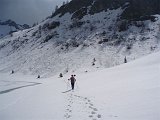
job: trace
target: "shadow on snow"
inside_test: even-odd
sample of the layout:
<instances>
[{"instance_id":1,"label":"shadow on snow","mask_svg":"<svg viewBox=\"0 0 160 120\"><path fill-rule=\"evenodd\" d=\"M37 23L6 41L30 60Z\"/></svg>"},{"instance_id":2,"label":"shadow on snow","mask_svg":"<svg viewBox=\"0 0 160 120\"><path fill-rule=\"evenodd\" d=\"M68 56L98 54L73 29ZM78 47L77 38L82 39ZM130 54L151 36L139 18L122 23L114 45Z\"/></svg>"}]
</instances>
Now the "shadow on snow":
<instances>
[{"instance_id":1,"label":"shadow on snow","mask_svg":"<svg viewBox=\"0 0 160 120\"><path fill-rule=\"evenodd\" d=\"M14 91L15 90L27 87L34 86L41 84L42 83L33 83L33 84L22 86L9 89L8 90L0 91L0 94L3 94Z\"/></svg>"},{"instance_id":2,"label":"shadow on snow","mask_svg":"<svg viewBox=\"0 0 160 120\"><path fill-rule=\"evenodd\" d=\"M61 93L66 93L70 91L72 91L72 89L68 90Z\"/></svg>"}]
</instances>

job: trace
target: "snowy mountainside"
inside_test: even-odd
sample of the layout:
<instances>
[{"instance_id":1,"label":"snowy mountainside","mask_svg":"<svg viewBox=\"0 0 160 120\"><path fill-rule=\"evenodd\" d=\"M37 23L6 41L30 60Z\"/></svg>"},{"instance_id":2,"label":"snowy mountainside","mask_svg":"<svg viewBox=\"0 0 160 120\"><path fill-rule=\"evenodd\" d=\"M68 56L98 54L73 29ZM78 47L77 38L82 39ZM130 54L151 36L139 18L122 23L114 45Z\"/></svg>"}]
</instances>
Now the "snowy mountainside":
<instances>
[{"instance_id":1,"label":"snowy mountainside","mask_svg":"<svg viewBox=\"0 0 160 120\"><path fill-rule=\"evenodd\" d=\"M10 33L21 30L28 29L29 27L30 26L26 24L22 25L18 24L15 22L11 20L3 21L0 20L0 38L6 36L4 35L8 35Z\"/></svg>"},{"instance_id":2,"label":"snowy mountainside","mask_svg":"<svg viewBox=\"0 0 160 120\"><path fill-rule=\"evenodd\" d=\"M159 39L160 41L160 15L153 15L154 20L146 19L144 21L140 20L136 21L125 21L120 18L124 11L124 7L117 7L119 8L112 9L102 10L93 14L88 14L84 15L81 19L73 18L74 13L67 12L63 14L56 14L50 17L38 25L32 28L25 30L13 33L13 36L6 36L0 40L0 71L3 72L11 71L12 69L17 72L21 72L25 74L39 74L42 76L55 75L61 73L65 74L68 72L80 71L82 72L100 69L103 68L110 67L124 63L124 57L126 56L128 61L130 61L147 54L158 51L160 48ZM62 9L63 7L59 9L58 10Z\"/></svg>"}]
</instances>

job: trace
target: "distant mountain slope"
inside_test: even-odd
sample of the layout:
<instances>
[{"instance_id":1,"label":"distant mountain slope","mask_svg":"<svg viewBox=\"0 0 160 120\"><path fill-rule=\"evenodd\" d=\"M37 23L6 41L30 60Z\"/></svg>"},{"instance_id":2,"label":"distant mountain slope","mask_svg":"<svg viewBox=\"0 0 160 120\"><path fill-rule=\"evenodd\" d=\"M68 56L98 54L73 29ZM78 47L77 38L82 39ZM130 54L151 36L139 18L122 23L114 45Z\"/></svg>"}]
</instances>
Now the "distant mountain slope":
<instances>
[{"instance_id":1,"label":"distant mountain slope","mask_svg":"<svg viewBox=\"0 0 160 120\"><path fill-rule=\"evenodd\" d=\"M150 4L150 0L148 2L142 1L139 4L143 3L148 5L146 12L139 12L144 14L137 14L137 9L142 10L142 5L139 8L133 9L135 7L136 3L131 0L124 0L116 1L107 0L107 3L103 0L95 0L97 1L90 0L86 1L80 0L72 0L71 2L61 7L45 20L38 25L32 28L13 33L12 36L7 36L0 40L0 71L5 72L10 71L13 69L18 72L28 73L35 74L40 74L44 76L53 75L61 73L65 74L72 71L78 71L86 72L92 70L96 70L102 68L111 67L116 65L123 64L125 56L126 56L128 62L137 58L160 50L160 22L159 7L157 7L159 1L153 0L154 5ZM127 16L132 15L134 16Z\"/></svg>"},{"instance_id":2,"label":"distant mountain slope","mask_svg":"<svg viewBox=\"0 0 160 120\"><path fill-rule=\"evenodd\" d=\"M18 24L15 22L11 20L6 20L8 21L2 21L4 22L0 21L0 37L2 37L9 34L10 33L15 32L21 30L28 29L29 27L30 26L26 24L22 25Z\"/></svg>"}]
</instances>

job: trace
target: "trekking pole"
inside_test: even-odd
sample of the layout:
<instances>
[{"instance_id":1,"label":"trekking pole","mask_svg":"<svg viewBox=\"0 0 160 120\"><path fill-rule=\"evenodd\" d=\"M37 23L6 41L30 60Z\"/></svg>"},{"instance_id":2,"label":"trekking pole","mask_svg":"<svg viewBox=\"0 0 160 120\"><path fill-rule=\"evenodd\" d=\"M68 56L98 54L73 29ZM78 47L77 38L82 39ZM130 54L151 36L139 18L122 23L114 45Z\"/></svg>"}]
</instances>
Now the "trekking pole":
<instances>
[{"instance_id":1,"label":"trekking pole","mask_svg":"<svg viewBox=\"0 0 160 120\"><path fill-rule=\"evenodd\" d=\"M64 79L64 81L66 84L66 89L68 89L68 84Z\"/></svg>"},{"instance_id":2,"label":"trekking pole","mask_svg":"<svg viewBox=\"0 0 160 120\"><path fill-rule=\"evenodd\" d=\"M70 87L70 82L68 80L67 85L67 87L71 88Z\"/></svg>"},{"instance_id":3,"label":"trekking pole","mask_svg":"<svg viewBox=\"0 0 160 120\"><path fill-rule=\"evenodd\" d=\"M66 87L68 91L69 86L70 88L69 81L65 81L64 79L65 84L66 82Z\"/></svg>"},{"instance_id":4,"label":"trekking pole","mask_svg":"<svg viewBox=\"0 0 160 120\"><path fill-rule=\"evenodd\" d=\"M76 81L76 86L78 90L79 88L79 87Z\"/></svg>"},{"instance_id":5,"label":"trekking pole","mask_svg":"<svg viewBox=\"0 0 160 120\"><path fill-rule=\"evenodd\" d=\"M67 86L68 87L70 88L70 81L69 80L71 79L68 79Z\"/></svg>"}]
</instances>

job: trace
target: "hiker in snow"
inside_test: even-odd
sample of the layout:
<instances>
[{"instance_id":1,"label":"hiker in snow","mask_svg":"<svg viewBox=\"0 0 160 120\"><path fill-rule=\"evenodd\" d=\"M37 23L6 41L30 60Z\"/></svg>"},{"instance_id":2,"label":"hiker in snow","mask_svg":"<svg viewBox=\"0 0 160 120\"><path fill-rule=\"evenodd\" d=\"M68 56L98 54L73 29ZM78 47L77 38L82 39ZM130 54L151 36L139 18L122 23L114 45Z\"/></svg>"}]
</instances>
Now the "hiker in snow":
<instances>
[{"instance_id":1,"label":"hiker in snow","mask_svg":"<svg viewBox=\"0 0 160 120\"><path fill-rule=\"evenodd\" d=\"M71 85L73 91L74 90L74 86L76 79L75 80L75 75L71 75L71 78L67 80L70 80L71 81Z\"/></svg>"}]
</instances>

